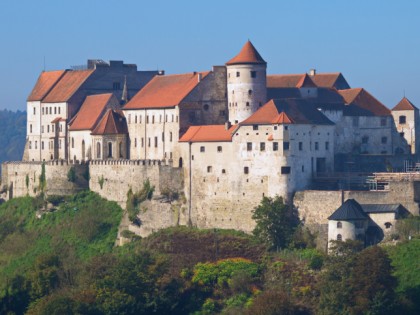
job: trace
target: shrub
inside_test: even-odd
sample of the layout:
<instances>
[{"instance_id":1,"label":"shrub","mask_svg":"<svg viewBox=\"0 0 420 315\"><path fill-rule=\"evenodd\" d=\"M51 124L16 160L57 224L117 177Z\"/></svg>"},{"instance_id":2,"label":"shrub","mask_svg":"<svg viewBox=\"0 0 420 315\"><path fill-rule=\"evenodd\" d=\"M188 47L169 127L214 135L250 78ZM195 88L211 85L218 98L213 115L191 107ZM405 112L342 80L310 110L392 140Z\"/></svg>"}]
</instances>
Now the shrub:
<instances>
[{"instance_id":1,"label":"shrub","mask_svg":"<svg viewBox=\"0 0 420 315\"><path fill-rule=\"evenodd\" d=\"M67 174L67 178L69 182L75 182L76 178L76 173L74 167L72 166L69 170Z\"/></svg>"}]
</instances>

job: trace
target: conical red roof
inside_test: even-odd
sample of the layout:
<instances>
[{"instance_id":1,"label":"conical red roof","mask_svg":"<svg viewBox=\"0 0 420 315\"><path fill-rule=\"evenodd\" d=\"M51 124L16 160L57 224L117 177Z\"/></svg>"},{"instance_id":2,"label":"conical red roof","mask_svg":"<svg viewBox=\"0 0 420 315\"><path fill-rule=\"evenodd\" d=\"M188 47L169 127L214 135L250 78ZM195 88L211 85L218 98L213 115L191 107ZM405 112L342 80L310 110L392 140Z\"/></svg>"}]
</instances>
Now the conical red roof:
<instances>
[{"instance_id":1,"label":"conical red roof","mask_svg":"<svg viewBox=\"0 0 420 315\"><path fill-rule=\"evenodd\" d=\"M407 110L417 110L418 108L411 103L405 96L392 110L392 111Z\"/></svg>"},{"instance_id":2,"label":"conical red roof","mask_svg":"<svg viewBox=\"0 0 420 315\"><path fill-rule=\"evenodd\" d=\"M266 63L250 41L249 42L248 40L242 48L238 55L237 55L226 63L226 65L245 64L266 64Z\"/></svg>"}]
</instances>

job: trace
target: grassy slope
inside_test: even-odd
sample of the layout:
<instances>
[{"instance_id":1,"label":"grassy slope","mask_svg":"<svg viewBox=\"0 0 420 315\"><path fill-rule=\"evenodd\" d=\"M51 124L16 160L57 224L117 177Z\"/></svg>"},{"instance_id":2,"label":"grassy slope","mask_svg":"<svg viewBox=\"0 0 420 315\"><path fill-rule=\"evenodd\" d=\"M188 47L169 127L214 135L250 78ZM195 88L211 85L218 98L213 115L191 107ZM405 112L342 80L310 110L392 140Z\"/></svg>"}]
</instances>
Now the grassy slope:
<instances>
[{"instance_id":1,"label":"grassy slope","mask_svg":"<svg viewBox=\"0 0 420 315\"><path fill-rule=\"evenodd\" d=\"M0 286L14 275L23 274L33 265L38 256L53 253L59 256L64 260L84 261L101 253L111 252L114 244L122 212L120 207L116 203L107 201L92 192L83 192L70 198L59 206L58 211L46 214L41 219L37 219L35 215L37 206L35 200L29 197L16 198L0 206Z\"/></svg>"}]
</instances>

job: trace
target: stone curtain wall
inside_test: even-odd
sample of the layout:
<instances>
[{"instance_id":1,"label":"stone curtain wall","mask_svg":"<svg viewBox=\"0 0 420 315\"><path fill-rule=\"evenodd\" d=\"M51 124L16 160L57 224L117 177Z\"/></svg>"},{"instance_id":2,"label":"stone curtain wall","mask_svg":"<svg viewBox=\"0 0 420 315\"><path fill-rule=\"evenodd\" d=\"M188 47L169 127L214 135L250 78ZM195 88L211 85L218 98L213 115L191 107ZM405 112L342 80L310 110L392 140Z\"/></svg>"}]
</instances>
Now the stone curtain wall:
<instances>
[{"instance_id":1,"label":"stone curtain wall","mask_svg":"<svg viewBox=\"0 0 420 315\"><path fill-rule=\"evenodd\" d=\"M45 162L45 168L46 186L44 192L48 195L68 195L76 193L81 190L88 188L87 173L88 165L84 164L73 164L66 161L57 160ZM34 197L40 193L40 177L42 170L42 162L31 162L6 162L2 164L2 190L7 190L7 199L29 195ZM75 182L69 182L67 174L73 166L75 173Z\"/></svg>"},{"instance_id":2,"label":"stone curtain wall","mask_svg":"<svg viewBox=\"0 0 420 315\"><path fill-rule=\"evenodd\" d=\"M95 161L90 161L90 181L89 186L92 191L96 192L106 199L115 201L124 208L127 198L127 193L131 187L134 193L142 189L144 183L148 178L151 184L155 188L154 195L160 195L162 191L169 188L183 194L183 173L181 168L173 168L170 163L166 164L159 160L131 160Z\"/></svg>"}]
</instances>

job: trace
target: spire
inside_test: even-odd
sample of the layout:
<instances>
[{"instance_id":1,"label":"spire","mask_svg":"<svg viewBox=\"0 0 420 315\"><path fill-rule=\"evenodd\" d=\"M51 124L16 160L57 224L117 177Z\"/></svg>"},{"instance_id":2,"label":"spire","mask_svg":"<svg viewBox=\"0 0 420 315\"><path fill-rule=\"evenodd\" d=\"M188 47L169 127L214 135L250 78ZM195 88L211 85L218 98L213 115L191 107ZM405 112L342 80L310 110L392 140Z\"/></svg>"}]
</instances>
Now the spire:
<instances>
[{"instance_id":1,"label":"spire","mask_svg":"<svg viewBox=\"0 0 420 315\"><path fill-rule=\"evenodd\" d=\"M121 104L126 104L128 101L128 93L127 82L127 78L125 74L124 80L124 84L122 94L121 100Z\"/></svg>"},{"instance_id":2,"label":"spire","mask_svg":"<svg viewBox=\"0 0 420 315\"><path fill-rule=\"evenodd\" d=\"M248 40L242 48L238 55L237 55L226 63L226 65L245 64L267 64L250 41Z\"/></svg>"}]
</instances>

